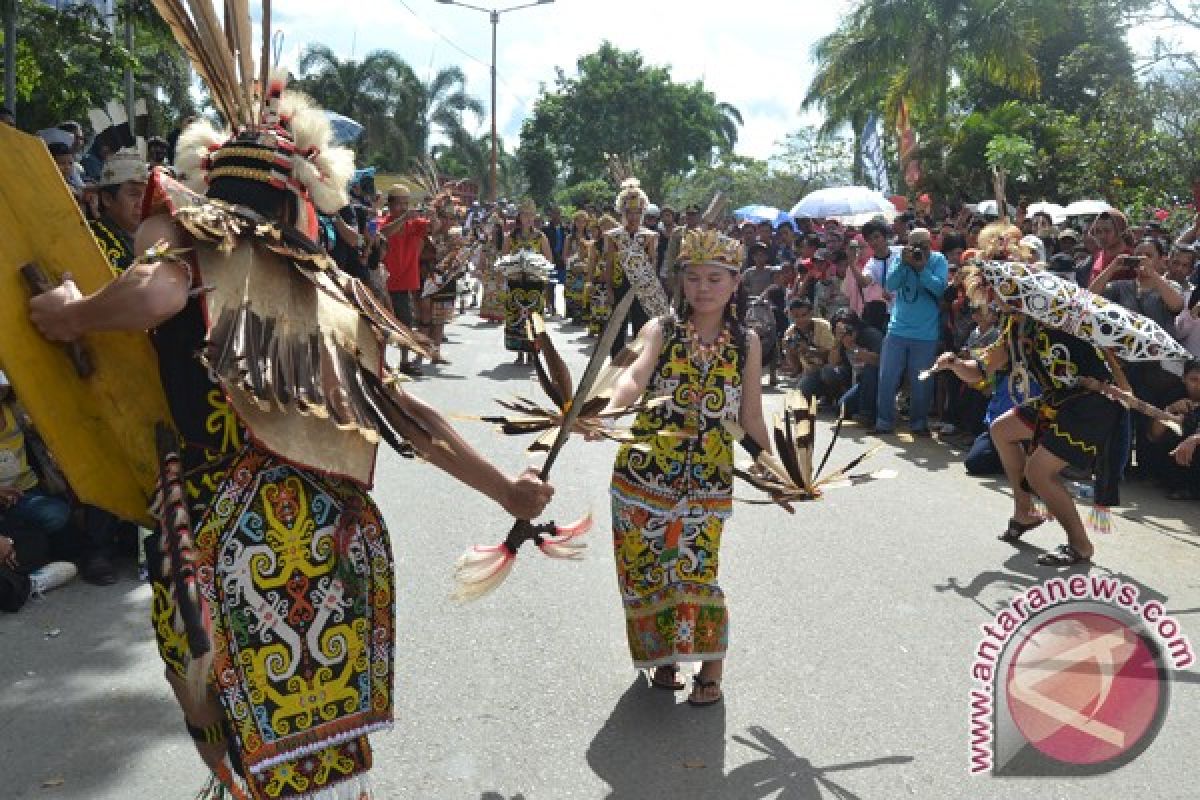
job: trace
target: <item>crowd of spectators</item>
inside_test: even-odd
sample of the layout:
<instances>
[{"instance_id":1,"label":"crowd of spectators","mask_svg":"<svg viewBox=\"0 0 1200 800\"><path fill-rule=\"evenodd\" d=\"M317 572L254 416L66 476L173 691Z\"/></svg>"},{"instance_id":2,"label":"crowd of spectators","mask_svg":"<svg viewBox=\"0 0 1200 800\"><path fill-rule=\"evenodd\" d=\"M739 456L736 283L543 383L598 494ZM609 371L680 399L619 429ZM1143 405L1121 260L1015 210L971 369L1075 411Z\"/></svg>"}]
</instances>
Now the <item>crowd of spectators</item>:
<instances>
[{"instance_id":1,"label":"crowd of spectators","mask_svg":"<svg viewBox=\"0 0 1200 800\"><path fill-rule=\"evenodd\" d=\"M779 314L778 339L782 380L820 398L821 407L859 421L872 434L886 437L896 432L897 416L905 417L914 438L933 437L966 450L965 466L971 474L996 474L1002 470L987 430L991 421L1013 405L1006 376L985 387L964 385L952 375L939 372L932 381L914 379L944 352L971 353L997 340L1002 322L998 308L972 305L962 284L962 253L975 248L988 219L965 209L939 217L901 213L891 223L881 218L851 229L830 221L799 219L776 226L763 222L730 223L730 232L741 238L749 255L743 279L744 309L764 299L774 304ZM1189 364L1147 362L1124 365L1129 382L1136 396L1183 419L1184 439L1142 415L1130 415L1130 446L1124 477L1161 485L1172 499L1194 500L1200 497L1200 459L1192 458L1200 433L1200 270L1197 266L1200 214L1189 228L1173 236L1157 219L1134 226L1116 209L1058 227L1046 213L1027 216L1019 209L1015 221L1024 235L1022 244L1040 267L1157 322L1194 356Z\"/></svg>"}]
</instances>

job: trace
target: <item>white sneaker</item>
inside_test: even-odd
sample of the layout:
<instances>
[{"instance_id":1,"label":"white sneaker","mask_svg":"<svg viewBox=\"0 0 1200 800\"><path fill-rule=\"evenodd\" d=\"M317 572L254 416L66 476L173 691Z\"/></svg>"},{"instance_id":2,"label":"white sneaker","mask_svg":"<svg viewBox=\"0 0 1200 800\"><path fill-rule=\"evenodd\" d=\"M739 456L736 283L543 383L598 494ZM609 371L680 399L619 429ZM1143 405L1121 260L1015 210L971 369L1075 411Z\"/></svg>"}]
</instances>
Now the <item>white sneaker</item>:
<instances>
[{"instance_id":1,"label":"white sneaker","mask_svg":"<svg viewBox=\"0 0 1200 800\"><path fill-rule=\"evenodd\" d=\"M955 425L951 423L944 423L940 425L939 432L941 435L948 436L953 435L957 433L957 429Z\"/></svg>"},{"instance_id":2,"label":"white sneaker","mask_svg":"<svg viewBox=\"0 0 1200 800\"><path fill-rule=\"evenodd\" d=\"M74 579L79 572L72 562L58 561L49 563L30 574L31 588L31 594L35 596L41 595L60 587Z\"/></svg>"}]
</instances>

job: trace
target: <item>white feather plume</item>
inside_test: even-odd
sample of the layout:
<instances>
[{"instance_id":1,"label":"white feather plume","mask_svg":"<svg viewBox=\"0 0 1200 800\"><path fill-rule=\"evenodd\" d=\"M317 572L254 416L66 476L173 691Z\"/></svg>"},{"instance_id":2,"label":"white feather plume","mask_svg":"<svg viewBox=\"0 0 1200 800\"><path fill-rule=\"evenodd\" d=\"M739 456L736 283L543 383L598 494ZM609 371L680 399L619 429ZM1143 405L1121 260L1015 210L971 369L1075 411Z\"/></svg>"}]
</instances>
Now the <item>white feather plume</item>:
<instances>
[{"instance_id":1,"label":"white feather plume","mask_svg":"<svg viewBox=\"0 0 1200 800\"><path fill-rule=\"evenodd\" d=\"M335 213L348 203L347 186L354 174L354 153L348 148L333 146L332 131L327 114L314 106L304 94L288 91L283 94L280 112L299 152L293 159L293 176L307 188L315 208L324 213ZM302 153L315 151L315 155L308 159Z\"/></svg>"},{"instance_id":2,"label":"white feather plume","mask_svg":"<svg viewBox=\"0 0 1200 800\"><path fill-rule=\"evenodd\" d=\"M219 131L206 119L202 117L197 119L182 131L177 142L175 165L179 178L189 189L200 194L206 194L207 188L203 163L215 148L225 142L230 136L230 131Z\"/></svg>"}]
</instances>

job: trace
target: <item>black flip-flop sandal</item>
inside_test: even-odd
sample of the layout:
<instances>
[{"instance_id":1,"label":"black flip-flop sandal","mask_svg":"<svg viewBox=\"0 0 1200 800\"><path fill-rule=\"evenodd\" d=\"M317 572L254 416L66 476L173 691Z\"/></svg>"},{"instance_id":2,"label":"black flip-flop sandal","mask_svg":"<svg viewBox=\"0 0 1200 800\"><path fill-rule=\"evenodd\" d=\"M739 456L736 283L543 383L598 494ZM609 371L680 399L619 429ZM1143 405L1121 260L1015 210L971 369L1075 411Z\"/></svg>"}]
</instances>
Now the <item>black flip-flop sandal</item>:
<instances>
[{"instance_id":1,"label":"black flip-flop sandal","mask_svg":"<svg viewBox=\"0 0 1200 800\"><path fill-rule=\"evenodd\" d=\"M693 679L694 684L693 695L696 689L706 689L712 687L720 688L720 680L707 680L697 675ZM687 700L688 704L698 707L704 707L714 705L723 700L723 692L719 692L714 699L702 701L695 700L693 696L689 696Z\"/></svg>"},{"instance_id":2,"label":"black flip-flop sandal","mask_svg":"<svg viewBox=\"0 0 1200 800\"><path fill-rule=\"evenodd\" d=\"M650 684L653 688L668 691L679 691L686 688L686 684L678 679L679 667L676 666L654 668L651 673ZM660 669L666 670L668 674L672 676L673 680L669 683L659 680L657 676Z\"/></svg>"},{"instance_id":3,"label":"black flip-flop sandal","mask_svg":"<svg viewBox=\"0 0 1200 800\"><path fill-rule=\"evenodd\" d=\"M1045 523L1046 519L1041 519L1031 523L1020 523L1014 518L1010 518L1007 529L996 538L1001 541L1013 543L1017 541L1026 533Z\"/></svg>"},{"instance_id":4,"label":"black flip-flop sandal","mask_svg":"<svg viewBox=\"0 0 1200 800\"><path fill-rule=\"evenodd\" d=\"M1082 563L1090 563L1091 559L1082 555L1071 544L1063 544L1053 551L1041 554L1037 560L1038 565L1058 567L1070 566Z\"/></svg>"}]
</instances>

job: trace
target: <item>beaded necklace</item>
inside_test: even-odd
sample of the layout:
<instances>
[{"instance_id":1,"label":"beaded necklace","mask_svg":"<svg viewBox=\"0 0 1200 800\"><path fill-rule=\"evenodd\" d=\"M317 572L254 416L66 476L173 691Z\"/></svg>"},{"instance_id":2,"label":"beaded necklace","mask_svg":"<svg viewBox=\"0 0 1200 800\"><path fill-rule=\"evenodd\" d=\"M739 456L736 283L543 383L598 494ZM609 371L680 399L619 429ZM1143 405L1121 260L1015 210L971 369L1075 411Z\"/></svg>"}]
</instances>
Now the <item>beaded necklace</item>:
<instances>
[{"instance_id":1,"label":"beaded necklace","mask_svg":"<svg viewBox=\"0 0 1200 800\"><path fill-rule=\"evenodd\" d=\"M693 322L689 319L685 324L685 332L690 360L698 366L703 368L709 366L718 357L730 340L728 329L723 325L721 331L713 341L709 343L703 342Z\"/></svg>"}]
</instances>

